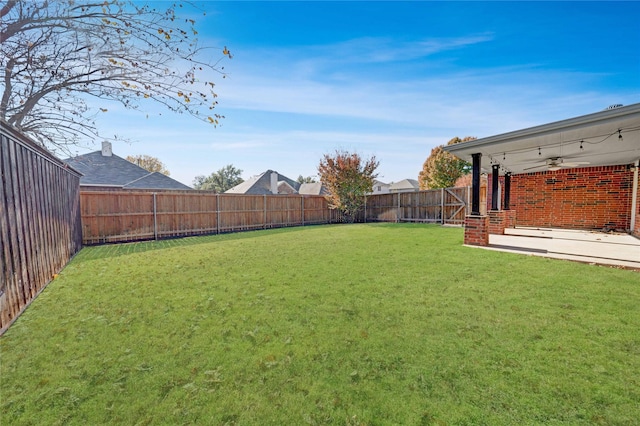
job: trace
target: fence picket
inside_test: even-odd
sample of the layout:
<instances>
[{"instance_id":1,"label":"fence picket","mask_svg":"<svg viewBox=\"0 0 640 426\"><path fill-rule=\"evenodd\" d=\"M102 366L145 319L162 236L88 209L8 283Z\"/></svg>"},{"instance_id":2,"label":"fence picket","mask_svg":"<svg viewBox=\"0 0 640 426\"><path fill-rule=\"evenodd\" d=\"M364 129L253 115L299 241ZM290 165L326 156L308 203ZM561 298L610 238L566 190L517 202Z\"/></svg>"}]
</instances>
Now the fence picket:
<instances>
[{"instance_id":1,"label":"fence picket","mask_svg":"<svg viewBox=\"0 0 640 426\"><path fill-rule=\"evenodd\" d=\"M156 205L154 210L153 193L136 190L101 191L92 190L80 192L82 209L83 243L92 244L141 240L182 236L221 233L260 229L340 222L342 218L336 210L330 209L324 196L218 194L202 191L166 191L155 193ZM466 188L446 189L405 193L367 195L367 210L358 220L396 222L400 221L452 223L463 223L466 206L463 201L466 197Z\"/></svg>"},{"instance_id":2,"label":"fence picket","mask_svg":"<svg viewBox=\"0 0 640 426\"><path fill-rule=\"evenodd\" d=\"M78 209L79 201L78 193L80 175L32 141L0 120L0 236L2 240L0 251L0 331L1 335L17 317L81 247L81 227Z\"/></svg>"},{"instance_id":3,"label":"fence picket","mask_svg":"<svg viewBox=\"0 0 640 426\"><path fill-rule=\"evenodd\" d=\"M255 229L295 226L336 222L340 217L331 214L327 203L323 196L280 195L267 196L259 195L217 194L199 191L166 191L156 193L156 208L154 217L152 193L136 190L104 191L93 190L80 192L84 244L97 244L109 242L146 240L152 238L157 234L157 238L222 233Z\"/></svg>"},{"instance_id":4,"label":"fence picket","mask_svg":"<svg viewBox=\"0 0 640 426\"><path fill-rule=\"evenodd\" d=\"M379 194L366 196L366 212L364 220L368 222L380 221L385 222L419 222L463 225L465 214L468 214L468 203L466 203L468 188L462 187L419 191L415 192Z\"/></svg>"}]
</instances>

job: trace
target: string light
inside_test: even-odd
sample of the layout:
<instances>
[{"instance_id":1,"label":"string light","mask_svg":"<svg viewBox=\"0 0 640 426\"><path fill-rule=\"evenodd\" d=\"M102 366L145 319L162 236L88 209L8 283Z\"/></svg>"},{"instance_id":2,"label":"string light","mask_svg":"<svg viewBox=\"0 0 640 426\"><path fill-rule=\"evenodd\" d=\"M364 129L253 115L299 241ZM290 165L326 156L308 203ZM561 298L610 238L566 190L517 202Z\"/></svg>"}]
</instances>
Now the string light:
<instances>
[{"instance_id":1,"label":"string light","mask_svg":"<svg viewBox=\"0 0 640 426\"><path fill-rule=\"evenodd\" d=\"M546 148L550 148L557 147L574 143L579 145L581 151L584 151L585 144L592 145L598 145L608 140L618 132L618 139L621 143L623 140L622 129L626 132L640 132L640 126L632 126L634 127L620 128L608 134L594 135L590 137L591 140L582 138L580 139L564 140L559 143L553 143L543 146ZM532 148L517 149L508 151L511 154L524 154L524 153L533 151L537 148L530 147ZM542 156L541 150L542 146L537 147L539 156ZM503 160L506 160L506 151L503 151ZM499 155L499 152L492 154L495 155Z\"/></svg>"}]
</instances>

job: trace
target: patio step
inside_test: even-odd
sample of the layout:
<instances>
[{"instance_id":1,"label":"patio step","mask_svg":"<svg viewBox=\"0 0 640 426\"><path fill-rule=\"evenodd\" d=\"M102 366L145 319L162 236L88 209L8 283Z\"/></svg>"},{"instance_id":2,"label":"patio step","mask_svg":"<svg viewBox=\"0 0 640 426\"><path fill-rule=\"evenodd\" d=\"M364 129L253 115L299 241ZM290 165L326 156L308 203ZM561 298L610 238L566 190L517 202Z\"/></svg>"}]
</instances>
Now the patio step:
<instances>
[{"instance_id":1,"label":"patio step","mask_svg":"<svg viewBox=\"0 0 640 426\"><path fill-rule=\"evenodd\" d=\"M571 240L603 242L614 244L640 245L640 239L634 237L628 234L614 233L606 233L595 231L543 228L508 228L504 230L505 235L524 236L528 236L542 238L557 238Z\"/></svg>"},{"instance_id":2,"label":"patio step","mask_svg":"<svg viewBox=\"0 0 640 426\"><path fill-rule=\"evenodd\" d=\"M517 228L505 230L505 235L489 235L490 246L500 249L550 257L561 258L586 262L616 265L640 269L640 241L633 236L622 234L608 234L584 231L545 229Z\"/></svg>"}]
</instances>

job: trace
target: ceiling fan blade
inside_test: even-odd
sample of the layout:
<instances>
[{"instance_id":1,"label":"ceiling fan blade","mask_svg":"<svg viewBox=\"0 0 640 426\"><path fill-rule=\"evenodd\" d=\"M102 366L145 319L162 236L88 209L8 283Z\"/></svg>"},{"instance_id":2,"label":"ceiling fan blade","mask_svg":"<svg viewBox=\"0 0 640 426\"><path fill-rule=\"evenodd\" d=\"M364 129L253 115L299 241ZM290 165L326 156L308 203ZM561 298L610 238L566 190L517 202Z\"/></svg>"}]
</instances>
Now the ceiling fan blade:
<instances>
[{"instance_id":1,"label":"ceiling fan blade","mask_svg":"<svg viewBox=\"0 0 640 426\"><path fill-rule=\"evenodd\" d=\"M589 162L564 162L560 165L566 167L576 167L582 165L587 165L591 163Z\"/></svg>"},{"instance_id":2,"label":"ceiling fan blade","mask_svg":"<svg viewBox=\"0 0 640 426\"><path fill-rule=\"evenodd\" d=\"M534 169L547 167L546 163L541 165L535 166L534 167L524 168L523 171L531 170Z\"/></svg>"},{"instance_id":3,"label":"ceiling fan blade","mask_svg":"<svg viewBox=\"0 0 640 426\"><path fill-rule=\"evenodd\" d=\"M562 157L553 157L547 159L545 163L532 167L524 168L523 171L538 169L546 169L552 171L558 170L563 167L569 168L573 167L577 167L583 165L587 165L591 162L583 162L579 161L571 162L573 161L564 162Z\"/></svg>"}]
</instances>

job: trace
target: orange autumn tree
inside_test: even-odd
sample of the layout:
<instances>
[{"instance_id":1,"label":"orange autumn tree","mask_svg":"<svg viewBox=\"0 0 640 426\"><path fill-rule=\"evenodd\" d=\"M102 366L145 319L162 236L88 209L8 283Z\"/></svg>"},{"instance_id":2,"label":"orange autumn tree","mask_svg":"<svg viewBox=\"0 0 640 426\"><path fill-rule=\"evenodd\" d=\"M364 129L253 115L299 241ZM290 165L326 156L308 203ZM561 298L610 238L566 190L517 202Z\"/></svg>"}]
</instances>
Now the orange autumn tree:
<instances>
[{"instance_id":1,"label":"orange autumn tree","mask_svg":"<svg viewBox=\"0 0 640 426\"><path fill-rule=\"evenodd\" d=\"M170 177L170 173L163 162L162 162L157 158L152 156L141 154L143 155L127 156L126 160L150 172L158 172Z\"/></svg>"},{"instance_id":2,"label":"orange autumn tree","mask_svg":"<svg viewBox=\"0 0 640 426\"><path fill-rule=\"evenodd\" d=\"M420 172L418 178L419 185L421 190L444 188L452 187L458 178L470 172L471 164L458 158L454 155L444 151L443 144L432 149L430 156L426 159ZM452 145L477 139L469 136L462 139L455 137L450 140L446 145Z\"/></svg>"},{"instance_id":3,"label":"orange autumn tree","mask_svg":"<svg viewBox=\"0 0 640 426\"><path fill-rule=\"evenodd\" d=\"M318 170L321 181L327 189L328 195L324 198L328 200L330 208L340 209L348 223L353 223L357 214L364 205L364 196L372 191L374 179L379 175L375 171L380 164L373 155L368 161L363 159L359 154L336 150L333 155L325 154L319 163Z\"/></svg>"}]
</instances>

